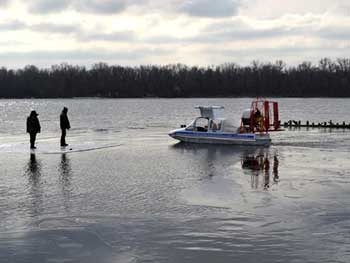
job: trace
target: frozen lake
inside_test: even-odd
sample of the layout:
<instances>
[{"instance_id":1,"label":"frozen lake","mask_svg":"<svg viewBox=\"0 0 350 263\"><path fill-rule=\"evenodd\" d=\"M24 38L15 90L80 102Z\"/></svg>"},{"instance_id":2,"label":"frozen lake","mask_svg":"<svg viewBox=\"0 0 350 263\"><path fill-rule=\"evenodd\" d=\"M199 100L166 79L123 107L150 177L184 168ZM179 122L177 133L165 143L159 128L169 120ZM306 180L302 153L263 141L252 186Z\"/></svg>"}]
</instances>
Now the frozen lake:
<instances>
[{"instance_id":1,"label":"frozen lake","mask_svg":"<svg viewBox=\"0 0 350 263\"><path fill-rule=\"evenodd\" d=\"M350 130L309 129L289 130L272 134L272 145L267 148L194 145L180 144L166 135L168 131L190 122L197 114L196 105L224 105L226 117L239 121L241 112L250 106L251 98L237 99L114 99L0 100L0 262L208 262L350 262ZM281 120L350 122L350 99L297 99L279 99ZM36 152L29 151L29 137L25 132L25 121L32 108L38 112L43 132L38 135ZM59 113L66 105L72 128L68 133L67 141L70 145L64 154L59 147Z\"/></svg>"}]
</instances>

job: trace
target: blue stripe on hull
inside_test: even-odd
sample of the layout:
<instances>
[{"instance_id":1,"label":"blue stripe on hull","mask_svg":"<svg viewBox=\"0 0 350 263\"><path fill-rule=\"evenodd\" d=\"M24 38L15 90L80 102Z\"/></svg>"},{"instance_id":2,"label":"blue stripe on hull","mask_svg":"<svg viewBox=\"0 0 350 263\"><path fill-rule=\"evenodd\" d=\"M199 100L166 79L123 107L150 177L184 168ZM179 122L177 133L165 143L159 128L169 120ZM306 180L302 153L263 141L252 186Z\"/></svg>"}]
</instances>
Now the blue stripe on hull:
<instances>
[{"instance_id":1,"label":"blue stripe on hull","mask_svg":"<svg viewBox=\"0 0 350 263\"><path fill-rule=\"evenodd\" d=\"M214 143L231 144L241 144L266 145L270 143L270 139L268 136L259 138L254 134L240 134L209 132L202 132L180 131L176 131L170 136L181 141L191 142L198 143L209 143L216 144Z\"/></svg>"},{"instance_id":2,"label":"blue stripe on hull","mask_svg":"<svg viewBox=\"0 0 350 263\"><path fill-rule=\"evenodd\" d=\"M255 140L255 134L240 134L222 133L198 132L180 131L173 134L176 136L181 136L199 137L218 138L218 139L223 138L229 138L242 139Z\"/></svg>"}]
</instances>

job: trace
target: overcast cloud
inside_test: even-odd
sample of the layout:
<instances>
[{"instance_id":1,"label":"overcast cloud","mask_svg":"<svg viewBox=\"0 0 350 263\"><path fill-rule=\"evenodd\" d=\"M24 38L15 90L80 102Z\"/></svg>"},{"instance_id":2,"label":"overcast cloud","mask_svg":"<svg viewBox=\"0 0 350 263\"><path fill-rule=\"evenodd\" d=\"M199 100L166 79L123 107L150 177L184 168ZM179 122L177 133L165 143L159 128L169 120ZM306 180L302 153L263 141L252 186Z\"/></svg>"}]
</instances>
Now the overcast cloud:
<instances>
[{"instance_id":1,"label":"overcast cloud","mask_svg":"<svg viewBox=\"0 0 350 263\"><path fill-rule=\"evenodd\" d=\"M48 23L40 23L27 27L31 30L39 32L56 33L64 34L71 33L79 33L80 31L79 26L75 25L68 25Z\"/></svg>"},{"instance_id":2,"label":"overcast cloud","mask_svg":"<svg viewBox=\"0 0 350 263\"><path fill-rule=\"evenodd\" d=\"M59 12L66 9L72 9L79 12L103 15L103 14L107 15L116 14L127 10L128 8L133 7L144 8L144 10L142 11L155 10L169 11L169 7L172 8L171 12L176 13L183 13L190 16L203 17L228 17L237 14L240 4L245 0L222 0L218 1L206 0L173 0L167 1L153 0L154 1L147 0L33 0L26 2L30 12L45 14L56 12Z\"/></svg>"},{"instance_id":3,"label":"overcast cloud","mask_svg":"<svg viewBox=\"0 0 350 263\"><path fill-rule=\"evenodd\" d=\"M181 5L180 10L188 14L193 16L204 17L229 17L237 14L240 2L241 1L235 0L222 0L218 1L206 0L187 0Z\"/></svg>"},{"instance_id":4,"label":"overcast cloud","mask_svg":"<svg viewBox=\"0 0 350 263\"><path fill-rule=\"evenodd\" d=\"M125 10L128 6L132 6L136 3L143 5L148 2L144 1L128 0L33 0L27 2L30 12L45 14L54 12L58 12L67 9L72 9L78 12L86 13L99 14L104 14L109 15L119 13Z\"/></svg>"},{"instance_id":5,"label":"overcast cloud","mask_svg":"<svg viewBox=\"0 0 350 263\"><path fill-rule=\"evenodd\" d=\"M73 6L78 10L82 12L96 13L99 14L114 14L119 13L125 10L127 6L127 1L119 0L102 0L104 1L98 0L75 0L77 1L73 1Z\"/></svg>"},{"instance_id":6,"label":"overcast cloud","mask_svg":"<svg viewBox=\"0 0 350 263\"><path fill-rule=\"evenodd\" d=\"M78 35L78 39L82 41L87 41L91 42L95 41L114 42L132 42L136 40L135 37L134 33L131 31L120 31L122 32L104 33L106 34L100 33L91 33L85 32Z\"/></svg>"},{"instance_id":7,"label":"overcast cloud","mask_svg":"<svg viewBox=\"0 0 350 263\"><path fill-rule=\"evenodd\" d=\"M70 1L68 0L30 0L32 1L28 1L29 7L29 11L35 13L47 14L50 13L59 12L65 10L69 5Z\"/></svg>"},{"instance_id":8,"label":"overcast cloud","mask_svg":"<svg viewBox=\"0 0 350 263\"><path fill-rule=\"evenodd\" d=\"M26 27L25 23L22 22L18 20L7 20L9 21L4 21L1 23L0 24L0 31L14 31L18 30L23 29Z\"/></svg>"},{"instance_id":9,"label":"overcast cloud","mask_svg":"<svg viewBox=\"0 0 350 263\"><path fill-rule=\"evenodd\" d=\"M62 62L84 64L102 61L110 63L120 63L129 65L152 64L185 63L191 65L208 65L232 62L243 64L253 60L273 61L280 58L288 63L296 63L300 60L309 60L316 62L324 57L349 57L350 37L350 3L346 0L310 0L306 2L301 0L220 0L216 1L208 0L34 0L30 1L18 0L0 0L0 30L2 37L0 44L0 59L4 66L22 67L27 64L49 65Z\"/></svg>"},{"instance_id":10,"label":"overcast cloud","mask_svg":"<svg viewBox=\"0 0 350 263\"><path fill-rule=\"evenodd\" d=\"M7 5L10 1L11 0L0 0L0 7L3 7Z\"/></svg>"}]
</instances>

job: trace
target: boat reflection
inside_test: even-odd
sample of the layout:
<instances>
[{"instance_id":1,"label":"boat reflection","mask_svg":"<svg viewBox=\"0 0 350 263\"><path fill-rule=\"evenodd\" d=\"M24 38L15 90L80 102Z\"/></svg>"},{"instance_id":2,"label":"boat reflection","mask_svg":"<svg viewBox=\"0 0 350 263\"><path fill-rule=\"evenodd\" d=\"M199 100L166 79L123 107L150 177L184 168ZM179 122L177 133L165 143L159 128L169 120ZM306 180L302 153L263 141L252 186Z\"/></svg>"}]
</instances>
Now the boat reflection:
<instances>
[{"instance_id":1,"label":"boat reflection","mask_svg":"<svg viewBox=\"0 0 350 263\"><path fill-rule=\"evenodd\" d=\"M241 155L242 153L251 154L252 154L258 151L269 151L269 146L254 146L234 145L236 146L228 145L203 144L197 143L199 144L183 142L179 142L175 144L173 144L168 148L178 151L182 153L191 152L195 154L195 155L202 152L206 152L215 153L219 154L223 156L228 155L226 156L238 155L236 154Z\"/></svg>"},{"instance_id":2,"label":"boat reflection","mask_svg":"<svg viewBox=\"0 0 350 263\"><path fill-rule=\"evenodd\" d=\"M179 152L183 155L190 157L183 160L183 164L189 162L188 166L190 167L191 171L195 171L194 165L197 161L201 166L196 166L196 169L201 170L201 174L205 174L207 178L212 178L215 176L225 176L232 173L232 164L240 163L242 155L246 157L245 164L242 164L246 167L251 166L252 170L260 169L253 157L258 153L267 153L270 151L269 147L253 146L241 146L223 145L197 144L181 142L171 146L171 148Z\"/></svg>"},{"instance_id":3,"label":"boat reflection","mask_svg":"<svg viewBox=\"0 0 350 263\"><path fill-rule=\"evenodd\" d=\"M278 156L276 153L272 156L267 152L259 151L253 154L243 154L241 163L242 165L242 169L248 171L251 176L251 186L253 189L257 189L261 186L263 189L268 190L272 184L277 184L279 181L279 170L278 172L279 164ZM272 170L273 182L271 183L270 175L271 176L270 172L271 162L272 164Z\"/></svg>"}]
</instances>

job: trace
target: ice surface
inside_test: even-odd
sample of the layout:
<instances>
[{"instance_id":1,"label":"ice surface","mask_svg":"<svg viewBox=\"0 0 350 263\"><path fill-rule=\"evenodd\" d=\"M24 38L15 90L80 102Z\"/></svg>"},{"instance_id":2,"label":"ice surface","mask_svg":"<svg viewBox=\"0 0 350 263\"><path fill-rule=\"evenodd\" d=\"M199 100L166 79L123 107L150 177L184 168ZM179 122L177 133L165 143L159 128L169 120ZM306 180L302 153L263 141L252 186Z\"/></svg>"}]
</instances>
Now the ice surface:
<instances>
[{"instance_id":1,"label":"ice surface","mask_svg":"<svg viewBox=\"0 0 350 263\"><path fill-rule=\"evenodd\" d=\"M0 108L6 108L6 116L1 115L0 142L0 262L222 262L349 262L350 184L350 164L349 160L350 132L345 130L290 130L272 134L273 144L267 148L179 144L166 135L168 131L192 120L194 105L223 105L227 114L239 118L243 109L250 104L250 99L131 100L74 100L0 100ZM310 118L334 119L350 111L348 100L335 99L328 102L329 109L324 107L320 99L301 100L281 99L280 105L282 119L306 118L305 112L310 112ZM38 110L43 129L38 136L37 149L30 152L28 135L22 132L28 105ZM59 132L56 119L62 104L68 106L72 127L67 136L68 148L62 151L59 145Z\"/></svg>"}]
</instances>

